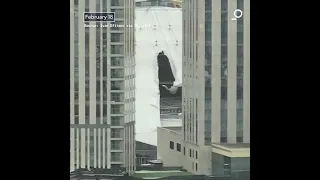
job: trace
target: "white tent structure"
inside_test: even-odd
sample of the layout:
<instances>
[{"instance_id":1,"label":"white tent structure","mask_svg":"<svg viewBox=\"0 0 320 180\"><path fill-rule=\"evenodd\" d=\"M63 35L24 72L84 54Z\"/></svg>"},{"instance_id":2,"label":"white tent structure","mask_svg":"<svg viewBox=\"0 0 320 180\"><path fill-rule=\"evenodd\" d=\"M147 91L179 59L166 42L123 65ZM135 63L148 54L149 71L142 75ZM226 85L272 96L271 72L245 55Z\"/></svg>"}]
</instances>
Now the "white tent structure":
<instances>
[{"instance_id":1,"label":"white tent structure","mask_svg":"<svg viewBox=\"0 0 320 180\"><path fill-rule=\"evenodd\" d=\"M136 39L136 54L135 58L136 62L136 119L136 140L145 143L153 145L157 145L157 127L161 125L160 119L159 100L158 73L157 56L159 52L164 51L170 62L172 71L175 78L174 86L181 86L182 82L182 10L178 8L160 7L136 7L135 33ZM163 122L167 126L171 124L167 122ZM177 126L176 122L173 126Z\"/></svg>"}]
</instances>

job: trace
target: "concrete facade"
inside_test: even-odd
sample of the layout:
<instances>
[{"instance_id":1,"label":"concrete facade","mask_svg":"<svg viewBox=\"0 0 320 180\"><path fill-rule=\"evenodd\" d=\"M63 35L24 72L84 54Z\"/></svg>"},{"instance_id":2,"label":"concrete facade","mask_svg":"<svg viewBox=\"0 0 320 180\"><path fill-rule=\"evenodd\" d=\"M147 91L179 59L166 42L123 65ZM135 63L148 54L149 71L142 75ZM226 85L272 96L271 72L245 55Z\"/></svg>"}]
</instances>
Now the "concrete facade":
<instances>
[{"instance_id":1,"label":"concrete facade","mask_svg":"<svg viewBox=\"0 0 320 180\"><path fill-rule=\"evenodd\" d=\"M114 24L134 24L134 17L135 7L134 2L124 3L124 0L70 0L70 100L70 171L81 168L105 168L110 169L120 167L125 167L130 174L134 171L135 163L134 112L135 106L135 87L134 28L104 27L100 27L101 24L110 25L110 22L91 22L85 24L96 25L99 27L84 27L83 16L83 12L115 12L115 20Z\"/></svg>"},{"instance_id":2,"label":"concrete facade","mask_svg":"<svg viewBox=\"0 0 320 180\"><path fill-rule=\"evenodd\" d=\"M161 159L164 167L181 166L181 162L184 160L183 155L183 146L184 148L183 142L184 144L181 134L181 126L180 128L180 132L170 129L170 127L164 128L166 127L158 127L157 132L158 136L157 155L157 159ZM179 152L176 145L180 144L180 150ZM170 149L170 143L174 145Z\"/></svg>"},{"instance_id":3,"label":"concrete facade","mask_svg":"<svg viewBox=\"0 0 320 180\"><path fill-rule=\"evenodd\" d=\"M246 143L228 144L213 144L210 146L201 146L193 144L187 143L183 140L182 127L159 127L157 132L158 134L157 159L161 159L164 167L181 166L189 172L200 175L229 176L233 175L237 173L248 172L250 171L250 144ZM180 148L177 148L178 144L180 144Z\"/></svg>"},{"instance_id":4,"label":"concrete facade","mask_svg":"<svg viewBox=\"0 0 320 180\"><path fill-rule=\"evenodd\" d=\"M192 154L183 156L182 166L190 172L197 174L211 175L220 174L225 174L220 167L223 158L250 158L250 0L184 0L182 5L183 13L183 82L182 91L183 95L182 114L183 118L182 137L166 137L166 141L179 140L182 138L187 152L191 151ZM236 20L232 20L235 9L241 9L243 13L242 17ZM248 164L248 161L237 159L233 159L235 168L242 163L245 168ZM170 160L171 158L161 154L164 150L158 151L159 157ZM198 152L198 157L194 159L193 152ZM158 134L159 138L166 135ZM166 155L173 156L167 152ZM217 156L212 153L218 154Z\"/></svg>"}]
</instances>

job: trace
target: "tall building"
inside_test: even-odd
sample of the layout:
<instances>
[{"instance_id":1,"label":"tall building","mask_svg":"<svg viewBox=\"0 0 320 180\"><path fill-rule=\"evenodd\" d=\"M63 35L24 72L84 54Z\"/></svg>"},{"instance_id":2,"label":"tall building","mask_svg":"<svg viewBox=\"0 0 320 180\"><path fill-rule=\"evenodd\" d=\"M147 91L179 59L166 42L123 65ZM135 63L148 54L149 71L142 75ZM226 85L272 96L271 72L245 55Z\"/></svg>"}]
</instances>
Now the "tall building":
<instances>
[{"instance_id":1,"label":"tall building","mask_svg":"<svg viewBox=\"0 0 320 180\"><path fill-rule=\"evenodd\" d=\"M179 158L180 164L189 171L197 174L214 175L228 175L240 172L248 172L250 169L250 0L184 0L182 5L183 9L183 86L182 90L183 96L183 125L180 133L182 137L166 137L167 130L162 129L157 132L165 131L164 136L157 134L163 138L159 144L164 144L165 148L162 147L161 152L158 151L165 164L175 164L169 161ZM235 20L232 20L236 9L242 10L243 16ZM166 157L167 155L175 156L175 158Z\"/></svg>"},{"instance_id":2,"label":"tall building","mask_svg":"<svg viewBox=\"0 0 320 180\"><path fill-rule=\"evenodd\" d=\"M123 167L131 174L135 168L135 132L134 128L135 120L135 89L134 28L122 25L134 25L134 16L135 8L134 1L116 0L70 0L70 47L71 51L70 58L70 171L82 168L102 168L111 169ZM83 12L115 12L115 22L96 22L84 23L83 18ZM85 27L84 24L97 25L97 27ZM110 26L107 27L101 27L101 24Z\"/></svg>"}]
</instances>

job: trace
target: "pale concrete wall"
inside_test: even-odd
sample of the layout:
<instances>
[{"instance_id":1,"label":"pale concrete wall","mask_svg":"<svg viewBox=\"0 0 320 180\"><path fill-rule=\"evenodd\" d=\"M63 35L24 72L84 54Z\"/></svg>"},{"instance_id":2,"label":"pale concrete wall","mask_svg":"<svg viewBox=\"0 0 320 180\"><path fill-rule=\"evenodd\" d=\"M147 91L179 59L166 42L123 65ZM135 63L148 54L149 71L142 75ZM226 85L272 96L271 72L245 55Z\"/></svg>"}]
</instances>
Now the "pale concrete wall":
<instances>
[{"instance_id":1,"label":"pale concrete wall","mask_svg":"<svg viewBox=\"0 0 320 180\"><path fill-rule=\"evenodd\" d=\"M183 166L183 162L184 158L183 151L184 146L183 141L183 137L181 133L164 128L158 126L157 131L157 138L158 136L157 145L157 159L161 159L163 161L163 165L164 167L175 166ZM181 152L177 151L177 143L181 144ZM170 149L170 141L174 142L174 149Z\"/></svg>"}]
</instances>

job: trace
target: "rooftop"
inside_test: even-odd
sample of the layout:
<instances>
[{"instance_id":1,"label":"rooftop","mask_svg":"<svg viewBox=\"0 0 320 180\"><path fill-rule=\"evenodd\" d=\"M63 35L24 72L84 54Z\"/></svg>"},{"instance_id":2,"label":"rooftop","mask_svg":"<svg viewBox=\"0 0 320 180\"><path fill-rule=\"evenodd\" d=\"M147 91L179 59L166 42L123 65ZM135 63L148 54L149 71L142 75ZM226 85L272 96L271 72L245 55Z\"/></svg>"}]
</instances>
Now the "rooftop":
<instances>
[{"instance_id":1,"label":"rooftop","mask_svg":"<svg viewBox=\"0 0 320 180\"><path fill-rule=\"evenodd\" d=\"M237 143L233 144L223 143L213 143L213 146L217 145L230 149L245 148L250 148L250 143Z\"/></svg>"},{"instance_id":2,"label":"rooftop","mask_svg":"<svg viewBox=\"0 0 320 180\"><path fill-rule=\"evenodd\" d=\"M160 171L149 171L143 170L145 171L137 171L132 175L135 177L146 179L156 179L165 177L174 176L183 176L192 175L192 173L187 172L178 170L174 170Z\"/></svg>"},{"instance_id":3,"label":"rooftop","mask_svg":"<svg viewBox=\"0 0 320 180\"><path fill-rule=\"evenodd\" d=\"M213 143L212 146L212 152L223 155L229 157L250 157L250 143L237 143L233 144L219 143Z\"/></svg>"},{"instance_id":4,"label":"rooftop","mask_svg":"<svg viewBox=\"0 0 320 180\"><path fill-rule=\"evenodd\" d=\"M177 127L162 127L168 129L172 131L179 132L177 133L182 133L182 127L181 126Z\"/></svg>"}]
</instances>

